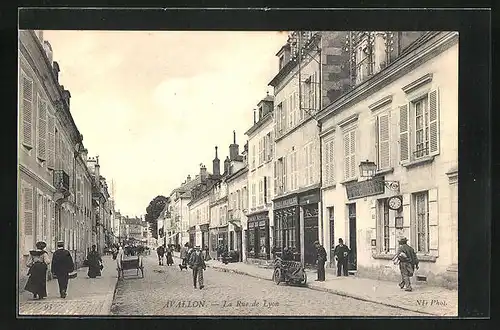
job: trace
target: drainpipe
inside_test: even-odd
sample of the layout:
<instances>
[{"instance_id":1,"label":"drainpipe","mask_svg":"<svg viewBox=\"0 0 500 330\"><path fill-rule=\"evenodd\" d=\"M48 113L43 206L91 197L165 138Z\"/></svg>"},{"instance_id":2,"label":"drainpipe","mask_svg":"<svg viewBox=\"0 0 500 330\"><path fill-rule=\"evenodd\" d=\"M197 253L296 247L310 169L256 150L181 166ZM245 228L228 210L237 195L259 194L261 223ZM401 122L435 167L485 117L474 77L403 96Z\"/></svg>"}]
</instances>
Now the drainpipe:
<instances>
[{"instance_id":1,"label":"drainpipe","mask_svg":"<svg viewBox=\"0 0 500 330\"><path fill-rule=\"evenodd\" d=\"M319 219L318 223L319 231L319 240L320 244L324 245L324 241L323 218L323 201L322 178L322 167L323 163L322 154L322 141L320 136L322 127L321 123L318 119L317 124L318 128L319 144L319 196L320 202L318 206L319 210ZM319 111L321 111L323 105L322 92L322 86L323 78L322 74L323 70L322 69L322 45L323 39L321 35L320 42L320 46L318 51L319 59Z\"/></svg>"}]
</instances>

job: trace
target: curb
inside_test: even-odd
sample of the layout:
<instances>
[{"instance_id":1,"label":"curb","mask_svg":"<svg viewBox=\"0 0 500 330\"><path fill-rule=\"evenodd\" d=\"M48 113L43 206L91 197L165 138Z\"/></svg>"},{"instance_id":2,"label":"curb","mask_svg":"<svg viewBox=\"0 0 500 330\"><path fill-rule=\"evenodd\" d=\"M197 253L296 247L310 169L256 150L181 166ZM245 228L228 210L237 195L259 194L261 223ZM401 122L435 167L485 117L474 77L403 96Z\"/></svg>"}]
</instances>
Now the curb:
<instances>
[{"instance_id":1,"label":"curb","mask_svg":"<svg viewBox=\"0 0 500 330\"><path fill-rule=\"evenodd\" d=\"M307 288L312 290L331 293L337 295L354 299L378 304L386 306L400 309L419 313L432 316L446 316L444 315L431 313L405 307L402 307L398 305L388 303L375 300L345 292L333 289L324 288L316 286L307 284ZM208 265L206 266L219 271L226 272L230 272L238 274L252 277L265 280L272 281L272 279L262 277L258 276L242 271L224 268L216 266Z\"/></svg>"},{"instance_id":2,"label":"curb","mask_svg":"<svg viewBox=\"0 0 500 330\"><path fill-rule=\"evenodd\" d=\"M116 278L113 287L113 291L111 292L106 296L105 303L104 302L102 309L101 307L100 315L111 315L111 310L114 299L116 294L118 281L118 278Z\"/></svg>"}]
</instances>

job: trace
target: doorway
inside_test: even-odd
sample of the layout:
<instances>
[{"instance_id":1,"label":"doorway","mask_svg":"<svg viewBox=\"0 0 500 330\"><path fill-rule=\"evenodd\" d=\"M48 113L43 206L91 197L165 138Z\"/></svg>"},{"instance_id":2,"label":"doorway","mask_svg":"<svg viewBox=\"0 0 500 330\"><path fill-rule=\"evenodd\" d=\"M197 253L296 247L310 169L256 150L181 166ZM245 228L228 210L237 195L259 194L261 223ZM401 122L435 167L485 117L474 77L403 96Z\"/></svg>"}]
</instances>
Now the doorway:
<instances>
[{"instance_id":1,"label":"doorway","mask_svg":"<svg viewBox=\"0 0 500 330\"><path fill-rule=\"evenodd\" d=\"M349 231L349 247L351 251L349 255L348 262L348 270L357 270L357 253L356 238L357 240L356 233L356 205L357 204L353 203L348 205L348 209Z\"/></svg>"},{"instance_id":2,"label":"doorway","mask_svg":"<svg viewBox=\"0 0 500 330\"><path fill-rule=\"evenodd\" d=\"M328 207L329 226L330 232L329 231L330 243L330 267L334 267L335 266L334 257L334 252L333 254L336 245L335 241L334 232L334 207Z\"/></svg>"},{"instance_id":3,"label":"doorway","mask_svg":"<svg viewBox=\"0 0 500 330\"><path fill-rule=\"evenodd\" d=\"M239 260L239 261L243 261L242 254L242 234L241 230L240 230L236 232L236 237L237 245L236 249L238 250Z\"/></svg>"},{"instance_id":4,"label":"doorway","mask_svg":"<svg viewBox=\"0 0 500 330\"><path fill-rule=\"evenodd\" d=\"M318 210L317 205L310 208L304 207L304 260L305 264L309 266L313 266L316 264L316 260L317 252L315 247L314 242L319 240L318 223Z\"/></svg>"},{"instance_id":5,"label":"doorway","mask_svg":"<svg viewBox=\"0 0 500 330\"><path fill-rule=\"evenodd\" d=\"M228 234L230 234L229 245L229 249L227 250L234 250L234 231L232 231Z\"/></svg>"}]
</instances>

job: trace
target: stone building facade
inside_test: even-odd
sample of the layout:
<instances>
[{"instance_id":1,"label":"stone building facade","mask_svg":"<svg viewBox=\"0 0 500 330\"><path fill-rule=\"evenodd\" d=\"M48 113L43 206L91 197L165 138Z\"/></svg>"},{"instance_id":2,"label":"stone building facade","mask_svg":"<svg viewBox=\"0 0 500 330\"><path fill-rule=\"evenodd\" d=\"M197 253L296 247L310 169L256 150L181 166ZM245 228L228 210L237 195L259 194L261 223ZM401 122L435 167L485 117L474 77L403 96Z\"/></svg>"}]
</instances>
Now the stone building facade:
<instances>
[{"instance_id":1,"label":"stone building facade","mask_svg":"<svg viewBox=\"0 0 500 330\"><path fill-rule=\"evenodd\" d=\"M458 240L457 224L458 198L457 172L458 168L458 34L454 32L399 33L398 41L390 42L394 37L382 32L356 33L354 49L372 40L373 50L371 63L375 63L369 75L356 79L353 89L322 110L318 117L321 122L323 211L323 241L328 252L341 237L352 250L349 261L350 270L364 276L377 278L396 279L399 271L390 261L398 247L398 239L404 236L415 249L420 260L420 268L416 274L418 279L425 279L430 283L456 287ZM375 174L363 177L360 162L375 163ZM357 63L356 75L367 71L359 70ZM357 62L365 60L357 56ZM329 262L334 257L329 253Z\"/></svg>"}]
</instances>

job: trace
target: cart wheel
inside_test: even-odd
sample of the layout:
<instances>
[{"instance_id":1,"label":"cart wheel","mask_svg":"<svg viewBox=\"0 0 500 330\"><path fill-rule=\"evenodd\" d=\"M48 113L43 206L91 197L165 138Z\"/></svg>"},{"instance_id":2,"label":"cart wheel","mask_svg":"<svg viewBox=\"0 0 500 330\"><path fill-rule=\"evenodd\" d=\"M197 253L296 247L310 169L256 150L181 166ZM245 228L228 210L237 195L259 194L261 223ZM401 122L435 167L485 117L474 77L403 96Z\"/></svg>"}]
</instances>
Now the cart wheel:
<instances>
[{"instance_id":1,"label":"cart wheel","mask_svg":"<svg viewBox=\"0 0 500 330\"><path fill-rule=\"evenodd\" d=\"M306 271L304 271L302 280L301 280L300 284L304 286L306 286L307 280L307 276L305 272Z\"/></svg>"},{"instance_id":2,"label":"cart wheel","mask_svg":"<svg viewBox=\"0 0 500 330\"><path fill-rule=\"evenodd\" d=\"M277 267L274 271L273 275L273 279L276 284L279 285L281 281L282 274L280 269L278 268Z\"/></svg>"}]
</instances>

